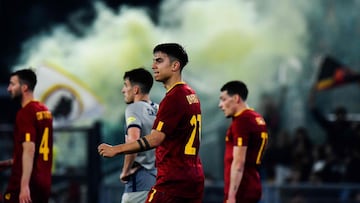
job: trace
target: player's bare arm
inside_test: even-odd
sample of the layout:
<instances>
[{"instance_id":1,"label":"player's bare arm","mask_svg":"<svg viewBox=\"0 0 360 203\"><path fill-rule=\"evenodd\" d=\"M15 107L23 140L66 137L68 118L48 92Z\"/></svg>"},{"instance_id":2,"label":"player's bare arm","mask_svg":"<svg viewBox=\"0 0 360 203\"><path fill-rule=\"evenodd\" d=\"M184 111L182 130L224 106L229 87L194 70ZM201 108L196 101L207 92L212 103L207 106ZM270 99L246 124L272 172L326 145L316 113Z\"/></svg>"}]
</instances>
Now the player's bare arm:
<instances>
[{"instance_id":1,"label":"player's bare arm","mask_svg":"<svg viewBox=\"0 0 360 203\"><path fill-rule=\"evenodd\" d=\"M235 146L233 150L233 161L231 166L230 185L229 189L228 202L231 203L236 201L235 197L241 182L244 170L246 158L246 153L247 147L241 147Z\"/></svg>"},{"instance_id":2,"label":"player's bare arm","mask_svg":"<svg viewBox=\"0 0 360 203\"><path fill-rule=\"evenodd\" d=\"M22 159L23 167L21 181L20 191L19 198L20 202L31 202L30 191L29 185L32 171L35 151L35 144L36 143L27 141L22 144L23 148L23 152Z\"/></svg>"},{"instance_id":3,"label":"player's bare arm","mask_svg":"<svg viewBox=\"0 0 360 203\"><path fill-rule=\"evenodd\" d=\"M165 134L156 130L152 130L151 134L150 134L139 139L133 142L126 143L113 146L105 143L100 144L98 147L98 152L101 156L106 157L114 157L115 155L137 153L137 152L146 151L156 147L160 145L165 138Z\"/></svg>"},{"instance_id":4,"label":"player's bare arm","mask_svg":"<svg viewBox=\"0 0 360 203\"><path fill-rule=\"evenodd\" d=\"M137 155L136 153L132 153L134 154L129 154L125 155L124 160L124 162L121 174L120 175L120 180L125 183L127 182L129 176L135 173L139 167L133 167L134 162ZM132 127L127 130L127 134L125 142L126 143L134 142L140 138L140 128L136 127Z\"/></svg>"}]
</instances>

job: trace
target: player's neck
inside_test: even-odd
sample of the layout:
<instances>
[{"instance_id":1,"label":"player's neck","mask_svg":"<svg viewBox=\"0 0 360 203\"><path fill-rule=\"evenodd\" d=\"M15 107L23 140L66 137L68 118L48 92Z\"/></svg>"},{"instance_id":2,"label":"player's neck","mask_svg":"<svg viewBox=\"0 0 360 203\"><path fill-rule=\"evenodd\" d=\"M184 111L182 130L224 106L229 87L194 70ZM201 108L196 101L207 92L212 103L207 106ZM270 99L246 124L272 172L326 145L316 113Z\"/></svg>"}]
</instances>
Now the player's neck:
<instances>
[{"instance_id":1,"label":"player's neck","mask_svg":"<svg viewBox=\"0 0 360 203\"><path fill-rule=\"evenodd\" d=\"M137 94L139 95L135 95L134 100L134 102L141 101L146 101L146 102L150 101L150 97L149 94Z\"/></svg>"},{"instance_id":2,"label":"player's neck","mask_svg":"<svg viewBox=\"0 0 360 203\"><path fill-rule=\"evenodd\" d=\"M239 115L240 114L245 110L249 108L249 106L245 103L241 103L243 104L240 104L236 111L236 114L234 115Z\"/></svg>"},{"instance_id":3,"label":"player's neck","mask_svg":"<svg viewBox=\"0 0 360 203\"><path fill-rule=\"evenodd\" d=\"M180 74L175 74L163 83L166 90L168 90L173 87L176 83L183 82Z\"/></svg>"},{"instance_id":4,"label":"player's neck","mask_svg":"<svg viewBox=\"0 0 360 203\"><path fill-rule=\"evenodd\" d=\"M24 93L22 98L21 105L23 107L25 106L30 102L34 100L33 94L31 93Z\"/></svg>"}]
</instances>

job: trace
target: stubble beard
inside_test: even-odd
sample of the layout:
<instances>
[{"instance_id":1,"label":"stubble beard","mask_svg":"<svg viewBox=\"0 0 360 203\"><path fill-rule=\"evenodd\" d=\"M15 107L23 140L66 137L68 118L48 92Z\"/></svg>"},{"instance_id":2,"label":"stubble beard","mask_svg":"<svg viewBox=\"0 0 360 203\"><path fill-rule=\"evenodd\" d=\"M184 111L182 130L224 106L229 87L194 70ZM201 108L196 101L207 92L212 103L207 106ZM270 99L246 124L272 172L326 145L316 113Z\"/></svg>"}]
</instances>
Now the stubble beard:
<instances>
[{"instance_id":1,"label":"stubble beard","mask_svg":"<svg viewBox=\"0 0 360 203\"><path fill-rule=\"evenodd\" d=\"M14 93L16 94L11 95L11 98L14 102L21 103L23 96L21 93L17 92Z\"/></svg>"}]
</instances>

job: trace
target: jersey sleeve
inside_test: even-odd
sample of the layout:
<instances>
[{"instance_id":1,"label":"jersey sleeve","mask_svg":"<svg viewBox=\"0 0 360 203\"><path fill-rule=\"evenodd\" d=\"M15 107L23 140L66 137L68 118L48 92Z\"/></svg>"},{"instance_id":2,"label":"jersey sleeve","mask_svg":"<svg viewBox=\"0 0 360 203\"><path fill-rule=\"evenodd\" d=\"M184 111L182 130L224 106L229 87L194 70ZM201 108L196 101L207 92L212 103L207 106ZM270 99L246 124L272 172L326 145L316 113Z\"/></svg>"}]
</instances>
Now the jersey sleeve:
<instances>
[{"instance_id":1,"label":"jersey sleeve","mask_svg":"<svg viewBox=\"0 0 360 203\"><path fill-rule=\"evenodd\" d=\"M36 140L36 135L35 114L28 110L24 110L26 111L22 111L20 115L18 117L18 122L17 127L18 125L18 130L20 137L20 141L25 142L30 142L28 141L35 142Z\"/></svg>"},{"instance_id":2,"label":"jersey sleeve","mask_svg":"<svg viewBox=\"0 0 360 203\"><path fill-rule=\"evenodd\" d=\"M188 108L187 107L184 103L182 98L176 95L172 95L167 97L160 103L160 105L159 110L156 116L156 120L154 122L153 129L164 133L167 135L171 135L176 127L183 117L184 112L185 112L184 108Z\"/></svg>"},{"instance_id":3,"label":"jersey sleeve","mask_svg":"<svg viewBox=\"0 0 360 203\"><path fill-rule=\"evenodd\" d=\"M242 117L240 118L235 120L232 127L233 135L233 140L234 146L238 146L239 147L244 146L248 146L249 136L249 128L251 124L248 119L245 118L247 117Z\"/></svg>"},{"instance_id":4,"label":"jersey sleeve","mask_svg":"<svg viewBox=\"0 0 360 203\"><path fill-rule=\"evenodd\" d=\"M140 111L143 109L135 103L132 104L128 105L125 112L126 128L127 129L131 127L137 127L141 129L141 118Z\"/></svg>"}]
</instances>

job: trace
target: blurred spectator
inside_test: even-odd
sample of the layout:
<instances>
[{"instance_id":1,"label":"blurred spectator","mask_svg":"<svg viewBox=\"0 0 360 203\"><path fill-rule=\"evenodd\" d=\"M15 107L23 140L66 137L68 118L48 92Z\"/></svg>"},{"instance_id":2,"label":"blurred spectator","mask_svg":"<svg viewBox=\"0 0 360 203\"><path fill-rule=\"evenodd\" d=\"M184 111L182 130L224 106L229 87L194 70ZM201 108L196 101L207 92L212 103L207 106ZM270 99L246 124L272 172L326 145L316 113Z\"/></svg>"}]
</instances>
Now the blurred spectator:
<instances>
[{"instance_id":1,"label":"blurred spectator","mask_svg":"<svg viewBox=\"0 0 360 203\"><path fill-rule=\"evenodd\" d=\"M288 131L283 131L278 134L278 135L276 139L275 150L274 149L275 163L275 182L276 184L280 184L284 183L288 180L290 173L290 165L292 160L291 153L292 152L291 145L291 139L289 134Z\"/></svg>"},{"instance_id":2,"label":"blurred spectator","mask_svg":"<svg viewBox=\"0 0 360 203\"><path fill-rule=\"evenodd\" d=\"M298 192L297 192L293 195L289 201L291 201L288 203L306 203L307 201L304 194L303 195L300 191Z\"/></svg>"},{"instance_id":3,"label":"blurred spectator","mask_svg":"<svg viewBox=\"0 0 360 203\"><path fill-rule=\"evenodd\" d=\"M349 149L353 132L352 131L352 122L347 119L347 111L344 107L340 106L336 108L334 112L335 116L335 121L328 120L324 114L317 108L315 104L316 94L317 90L314 88L311 92L309 98L309 105L310 111L313 117L323 129L327 133L327 137L326 141L331 147L334 153L335 159L343 157L349 153L348 149Z\"/></svg>"},{"instance_id":4,"label":"blurred spectator","mask_svg":"<svg viewBox=\"0 0 360 203\"><path fill-rule=\"evenodd\" d=\"M308 181L313 161L312 154L312 144L308 134L308 130L306 128L302 127L297 127L299 128L295 129L294 135L291 146L292 152L292 158L293 162L292 167L292 175L290 181L294 183Z\"/></svg>"},{"instance_id":5,"label":"blurred spectator","mask_svg":"<svg viewBox=\"0 0 360 203\"><path fill-rule=\"evenodd\" d=\"M314 149L315 159L313 166L312 164L312 168L311 179L312 183L333 183L340 182L342 179L343 172L344 168L344 165L337 159L336 159L331 147L328 145L322 145Z\"/></svg>"},{"instance_id":6,"label":"blurred spectator","mask_svg":"<svg viewBox=\"0 0 360 203\"><path fill-rule=\"evenodd\" d=\"M291 139L288 131L283 130L276 136L275 136L270 139L269 146L264 155L264 167L266 171L266 176L268 181L273 182L276 184L281 184L286 182L290 174L291 152L292 154L291 143Z\"/></svg>"},{"instance_id":7,"label":"blurred spectator","mask_svg":"<svg viewBox=\"0 0 360 203\"><path fill-rule=\"evenodd\" d=\"M347 182L356 183L360 183L360 172L359 174L360 168L360 123L358 123L355 128L354 131L354 136L351 143L350 152L348 159L346 163L346 167L344 177L344 181Z\"/></svg>"},{"instance_id":8,"label":"blurred spectator","mask_svg":"<svg viewBox=\"0 0 360 203\"><path fill-rule=\"evenodd\" d=\"M323 145L318 145L320 146L315 146L312 151L313 151L313 164L311 170L311 175L310 173L309 181L313 184L321 184L322 182L322 180L320 176L320 173L323 169L326 163L326 159L325 146Z\"/></svg>"},{"instance_id":9,"label":"blurred spectator","mask_svg":"<svg viewBox=\"0 0 360 203\"><path fill-rule=\"evenodd\" d=\"M260 111L262 114L267 125L269 134L270 136L268 137L273 137L277 135L279 132L281 128L281 121L279 108L280 104L278 104L282 102L282 97L280 97L280 101L276 102L273 95L268 93L264 93L261 97L261 104Z\"/></svg>"}]
</instances>

